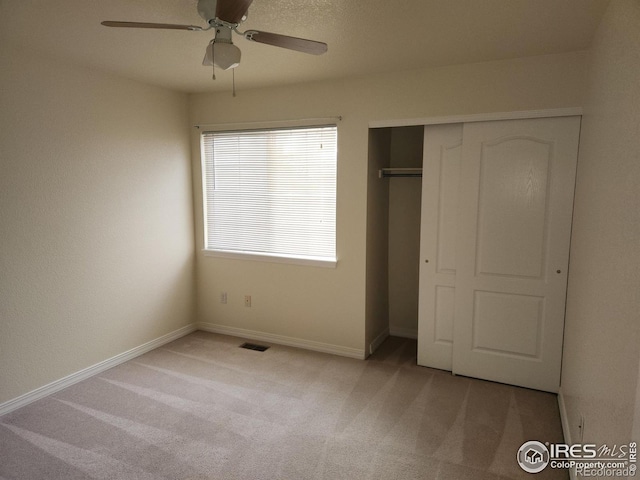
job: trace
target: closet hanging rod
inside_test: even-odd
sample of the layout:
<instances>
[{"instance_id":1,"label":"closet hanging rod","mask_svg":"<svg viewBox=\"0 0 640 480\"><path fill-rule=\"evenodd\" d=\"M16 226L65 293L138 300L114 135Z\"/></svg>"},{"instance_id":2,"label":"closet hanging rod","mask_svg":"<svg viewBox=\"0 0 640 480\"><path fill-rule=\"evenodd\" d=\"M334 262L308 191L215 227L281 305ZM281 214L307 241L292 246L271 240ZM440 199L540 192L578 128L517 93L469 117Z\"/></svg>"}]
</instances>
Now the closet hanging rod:
<instances>
[{"instance_id":1,"label":"closet hanging rod","mask_svg":"<svg viewBox=\"0 0 640 480\"><path fill-rule=\"evenodd\" d=\"M379 170L379 178L404 177L422 177L422 168L383 168Z\"/></svg>"}]
</instances>

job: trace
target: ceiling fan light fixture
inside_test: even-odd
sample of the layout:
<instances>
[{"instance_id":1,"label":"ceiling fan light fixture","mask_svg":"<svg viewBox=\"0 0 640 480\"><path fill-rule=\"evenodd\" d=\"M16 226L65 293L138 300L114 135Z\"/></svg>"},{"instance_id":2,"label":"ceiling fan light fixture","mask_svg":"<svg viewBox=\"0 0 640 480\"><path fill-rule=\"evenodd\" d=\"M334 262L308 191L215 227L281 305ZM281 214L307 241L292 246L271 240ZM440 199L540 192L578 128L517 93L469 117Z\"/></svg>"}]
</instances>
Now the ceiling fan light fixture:
<instances>
[{"instance_id":1,"label":"ceiling fan light fixture","mask_svg":"<svg viewBox=\"0 0 640 480\"><path fill-rule=\"evenodd\" d=\"M237 67L240 63L241 57L241 52L238 47L231 43L213 41L208 45L203 63L204 66L210 66L214 65L222 70L226 70Z\"/></svg>"}]
</instances>

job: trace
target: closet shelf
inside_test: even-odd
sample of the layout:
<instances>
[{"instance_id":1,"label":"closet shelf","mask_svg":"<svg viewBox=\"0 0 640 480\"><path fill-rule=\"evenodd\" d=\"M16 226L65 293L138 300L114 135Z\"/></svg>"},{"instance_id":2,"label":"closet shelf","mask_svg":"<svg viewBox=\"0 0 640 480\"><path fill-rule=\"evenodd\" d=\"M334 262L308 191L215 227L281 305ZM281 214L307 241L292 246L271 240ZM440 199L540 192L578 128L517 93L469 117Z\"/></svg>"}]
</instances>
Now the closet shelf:
<instances>
[{"instance_id":1,"label":"closet shelf","mask_svg":"<svg viewBox=\"0 0 640 480\"><path fill-rule=\"evenodd\" d=\"M402 177L422 177L422 168L383 168L379 170L379 178Z\"/></svg>"}]
</instances>

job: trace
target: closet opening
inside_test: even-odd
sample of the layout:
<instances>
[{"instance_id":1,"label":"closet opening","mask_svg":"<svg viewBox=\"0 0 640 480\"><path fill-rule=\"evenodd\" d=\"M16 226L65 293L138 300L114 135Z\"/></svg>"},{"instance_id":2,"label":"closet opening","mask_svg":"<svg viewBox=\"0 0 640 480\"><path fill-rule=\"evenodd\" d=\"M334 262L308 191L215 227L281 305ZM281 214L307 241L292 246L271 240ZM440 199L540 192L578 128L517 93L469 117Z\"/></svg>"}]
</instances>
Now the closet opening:
<instances>
[{"instance_id":1,"label":"closet opening","mask_svg":"<svg viewBox=\"0 0 640 480\"><path fill-rule=\"evenodd\" d=\"M417 364L466 376L556 393L559 387L574 186L581 119L579 111L561 110L488 114L411 120L413 126L373 122L369 131L369 170L367 200L366 303L366 347L371 353L389 336L417 337ZM422 162L422 181L407 168L419 168Z\"/></svg>"},{"instance_id":2,"label":"closet opening","mask_svg":"<svg viewBox=\"0 0 640 480\"><path fill-rule=\"evenodd\" d=\"M418 325L419 273L420 240L423 145L424 125L398 127L374 128L369 130L367 221L366 350L371 353L389 336L417 339Z\"/></svg>"}]
</instances>

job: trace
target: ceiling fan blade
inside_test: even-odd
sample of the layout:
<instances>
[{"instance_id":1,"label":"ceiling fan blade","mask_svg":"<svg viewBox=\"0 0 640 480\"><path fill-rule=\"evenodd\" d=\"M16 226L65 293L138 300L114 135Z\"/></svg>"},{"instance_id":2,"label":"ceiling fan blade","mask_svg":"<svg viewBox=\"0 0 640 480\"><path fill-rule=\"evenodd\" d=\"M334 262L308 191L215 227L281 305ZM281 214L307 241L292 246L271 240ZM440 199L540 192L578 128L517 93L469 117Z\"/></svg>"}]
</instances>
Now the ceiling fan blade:
<instances>
[{"instance_id":1,"label":"ceiling fan blade","mask_svg":"<svg viewBox=\"0 0 640 480\"><path fill-rule=\"evenodd\" d=\"M305 39L255 30L250 30L245 32L245 39L256 42L284 48L314 55L320 55L326 52L328 48L326 43Z\"/></svg>"},{"instance_id":2,"label":"ceiling fan blade","mask_svg":"<svg viewBox=\"0 0 640 480\"><path fill-rule=\"evenodd\" d=\"M232 24L240 23L254 0L217 0L216 9L216 17L219 19Z\"/></svg>"},{"instance_id":3,"label":"ceiling fan blade","mask_svg":"<svg viewBox=\"0 0 640 480\"><path fill-rule=\"evenodd\" d=\"M113 21L104 21L100 23L104 26L113 27L136 28L163 29L179 30L200 31L205 30L199 26L189 25L169 24L153 23L135 22Z\"/></svg>"}]
</instances>

